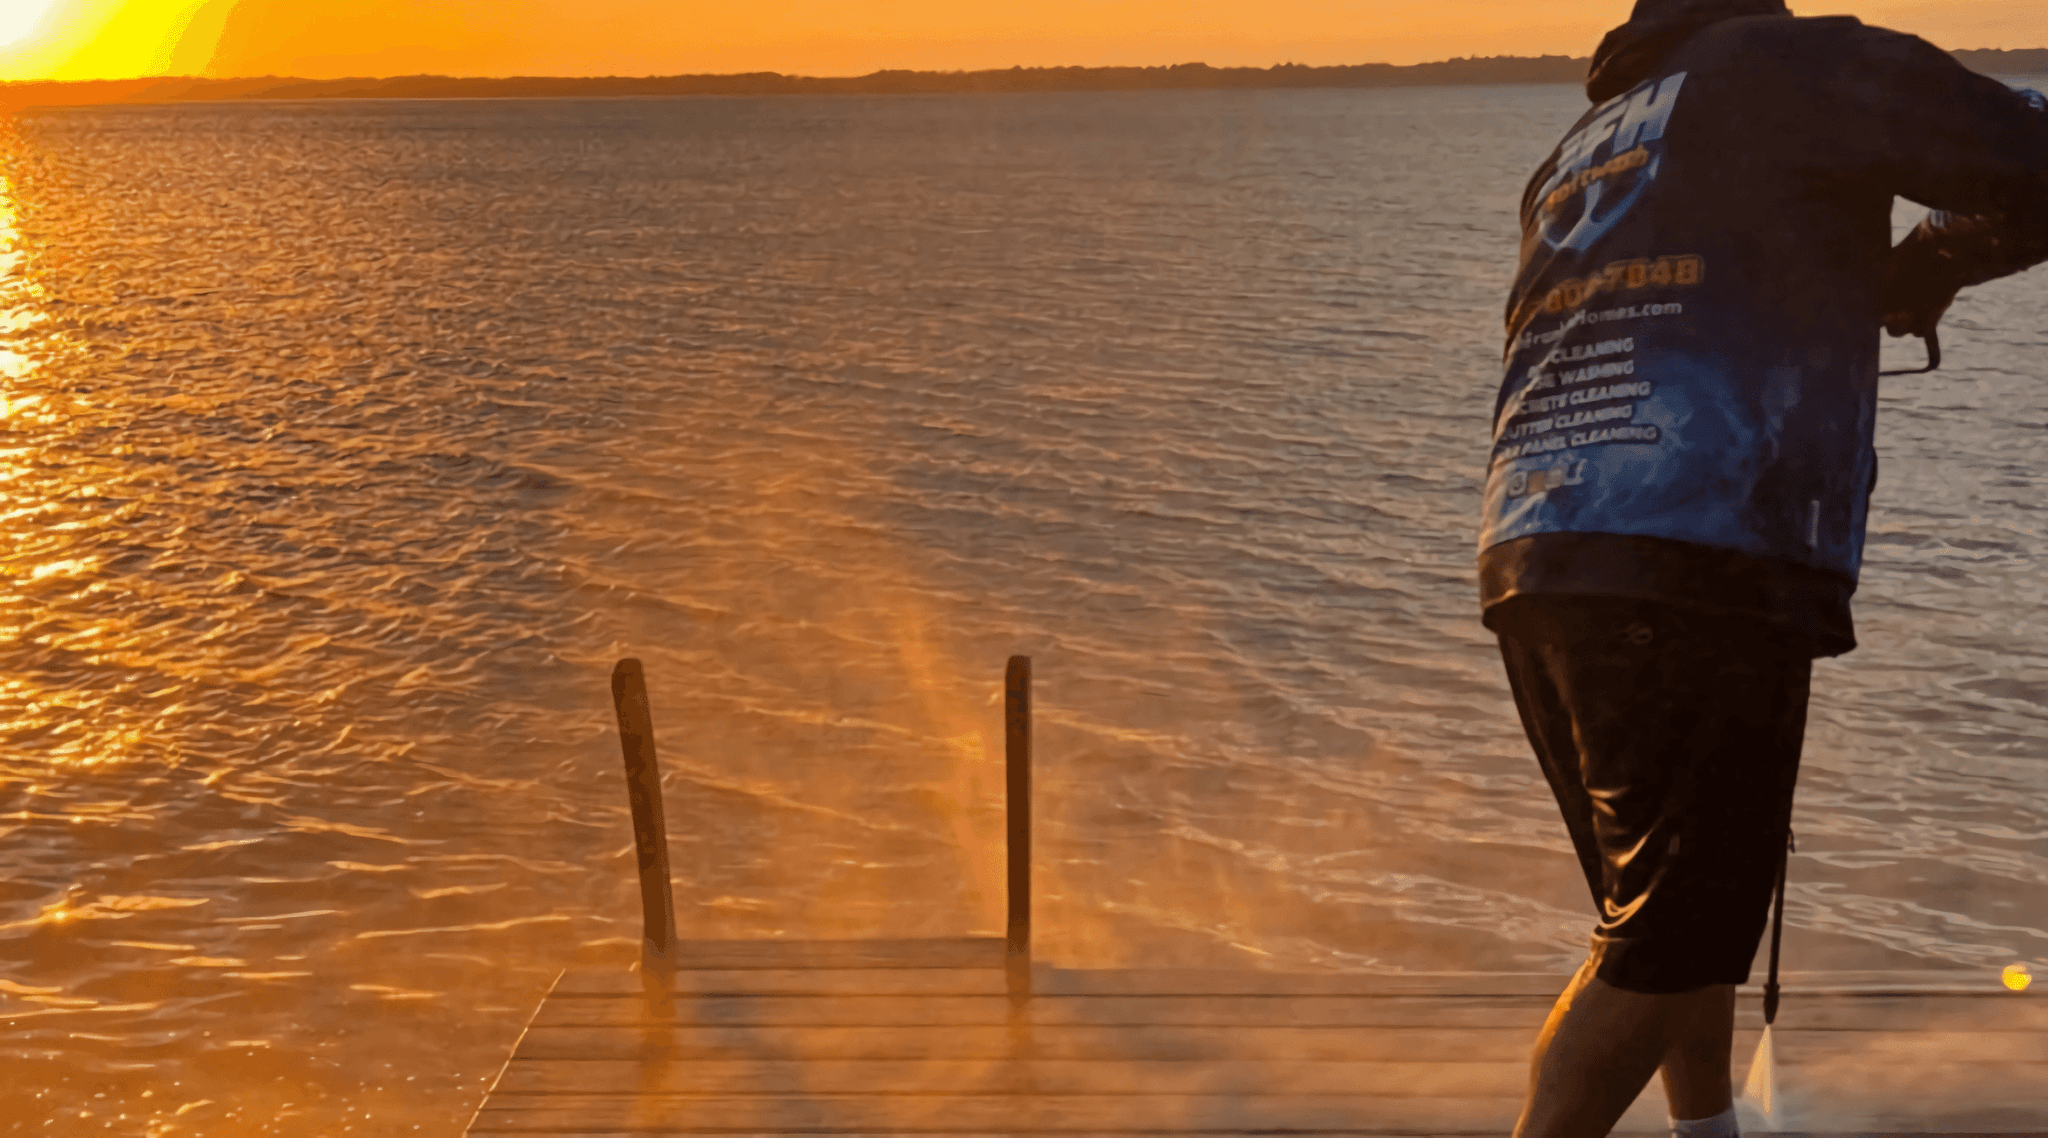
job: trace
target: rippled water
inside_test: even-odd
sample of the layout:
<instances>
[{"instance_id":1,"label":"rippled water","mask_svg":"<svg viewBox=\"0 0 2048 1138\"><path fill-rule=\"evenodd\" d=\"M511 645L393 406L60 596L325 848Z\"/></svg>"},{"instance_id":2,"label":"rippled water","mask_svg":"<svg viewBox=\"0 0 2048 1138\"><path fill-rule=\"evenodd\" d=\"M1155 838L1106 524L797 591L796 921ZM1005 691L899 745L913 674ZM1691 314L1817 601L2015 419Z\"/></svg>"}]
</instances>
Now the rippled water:
<instances>
[{"instance_id":1,"label":"rippled water","mask_svg":"<svg viewBox=\"0 0 2048 1138\"><path fill-rule=\"evenodd\" d=\"M1000 667L1029 653L1039 677L1039 954L1057 962L1379 970L1568 970L1591 922L1581 883L1475 612L1471 544L1522 178L1584 104L1569 87L982 97L286 104L32 112L0 128L4 550L0 550L0 1126L40 1134L458 1133L552 974L573 961L630 960L639 931L629 821L605 678L618 656L642 656L653 688L685 936L939 935L1000 930ZM2040 272L1974 292L1950 316L1946 371L1888 383L1859 652L1819 666L1788 910L1789 968L1981 968L2048 959L2048 689L2042 316L2048 281Z\"/></svg>"}]
</instances>

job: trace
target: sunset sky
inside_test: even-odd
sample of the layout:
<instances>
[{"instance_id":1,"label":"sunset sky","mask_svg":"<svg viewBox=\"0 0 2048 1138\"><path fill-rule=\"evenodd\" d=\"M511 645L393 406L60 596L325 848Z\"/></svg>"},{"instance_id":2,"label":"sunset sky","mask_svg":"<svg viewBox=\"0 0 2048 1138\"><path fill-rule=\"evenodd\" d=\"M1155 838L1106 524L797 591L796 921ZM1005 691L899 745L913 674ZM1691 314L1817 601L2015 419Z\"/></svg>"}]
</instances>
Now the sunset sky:
<instances>
[{"instance_id":1,"label":"sunset sky","mask_svg":"<svg viewBox=\"0 0 2048 1138\"><path fill-rule=\"evenodd\" d=\"M1605 29L1625 18L1632 0L1046 0L1034 4L964 5L955 0L348 0L0 0L0 80L114 78L162 75L343 77L433 73L455 75L633 75L770 71L815 75L858 75L885 68L941 70L1050 65L1165 64L1199 60L1214 65L1409 63L1469 55L1587 54ZM1815 7L1794 1L1797 14L1847 14L1921 35L1946 48L2048 47L2048 4L2038 0L1837 0Z\"/></svg>"}]
</instances>

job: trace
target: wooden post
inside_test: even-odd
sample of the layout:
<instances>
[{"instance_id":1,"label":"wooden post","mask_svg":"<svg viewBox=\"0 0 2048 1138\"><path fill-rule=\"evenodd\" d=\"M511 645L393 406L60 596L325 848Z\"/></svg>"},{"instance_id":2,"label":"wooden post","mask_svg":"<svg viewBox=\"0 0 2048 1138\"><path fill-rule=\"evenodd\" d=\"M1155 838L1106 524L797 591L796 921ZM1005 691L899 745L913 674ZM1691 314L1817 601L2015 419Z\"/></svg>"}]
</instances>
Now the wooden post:
<instances>
[{"instance_id":1,"label":"wooden post","mask_svg":"<svg viewBox=\"0 0 2048 1138\"><path fill-rule=\"evenodd\" d=\"M1031 979L1031 707L1030 703L1031 669L1029 657L1015 655L1008 660L1005 679L1007 870L1008 907L1006 969L1009 993L1014 997L1029 997Z\"/></svg>"},{"instance_id":2,"label":"wooden post","mask_svg":"<svg viewBox=\"0 0 2048 1138\"><path fill-rule=\"evenodd\" d=\"M644 916L643 973L672 969L677 938L660 779L657 765L649 703L641 661L631 658L619 661L610 677L628 782Z\"/></svg>"}]
</instances>

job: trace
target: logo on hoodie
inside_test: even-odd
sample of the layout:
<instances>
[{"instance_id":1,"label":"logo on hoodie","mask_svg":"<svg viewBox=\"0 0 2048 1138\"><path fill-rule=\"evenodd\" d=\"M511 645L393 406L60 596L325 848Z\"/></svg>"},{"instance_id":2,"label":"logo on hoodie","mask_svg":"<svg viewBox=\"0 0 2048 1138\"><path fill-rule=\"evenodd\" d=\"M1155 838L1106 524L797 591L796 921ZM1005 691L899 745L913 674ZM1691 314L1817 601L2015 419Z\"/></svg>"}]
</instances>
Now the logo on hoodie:
<instances>
[{"instance_id":1,"label":"logo on hoodie","mask_svg":"<svg viewBox=\"0 0 2048 1138\"><path fill-rule=\"evenodd\" d=\"M1687 73L1678 72L1658 80L1648 80L1601 105L1557 147L1552 175L1538 190L1539 233L1549 248L1583 253L1620 222L1655 180L1663 149L1661 143Z\"/></svg>"}]
</instances>

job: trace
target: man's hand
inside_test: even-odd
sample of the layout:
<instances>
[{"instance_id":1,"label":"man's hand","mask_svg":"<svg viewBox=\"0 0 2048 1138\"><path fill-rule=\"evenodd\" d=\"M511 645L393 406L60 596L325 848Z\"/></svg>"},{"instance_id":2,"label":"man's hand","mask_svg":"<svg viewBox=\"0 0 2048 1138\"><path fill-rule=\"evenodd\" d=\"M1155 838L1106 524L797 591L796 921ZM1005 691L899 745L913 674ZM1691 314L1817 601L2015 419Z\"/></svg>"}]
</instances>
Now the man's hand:
<instances>
[{"instance_id":1,"label":"man's hand","mask_svg":"<svg viewBox=\"0 0 2048 1138\"><path fill-rule=\"evenodd\" d=\"M1884 328L1891 336L1927 336L1937 325L1961 288L1952 264L1928 235L1938 227L1953 226L1960 220L1946 214L1934 214L1892 252L1884 262L1879 298Z\"/></svg>"},{"instance_id":2,"label":"man's hand","mask_svg":"<svg viewBox=\"0 0 2048 1138\"><path fill-rule=\"evenodd\" d=\"M1894 337L1913 336L1926 337L1933 331L1955 298L1957 290L1951 289L1942 294L1935 292L1916 298L1894 298L1887 295L1883 320L1885 331Z\"/></svg>"}]
</instances>

